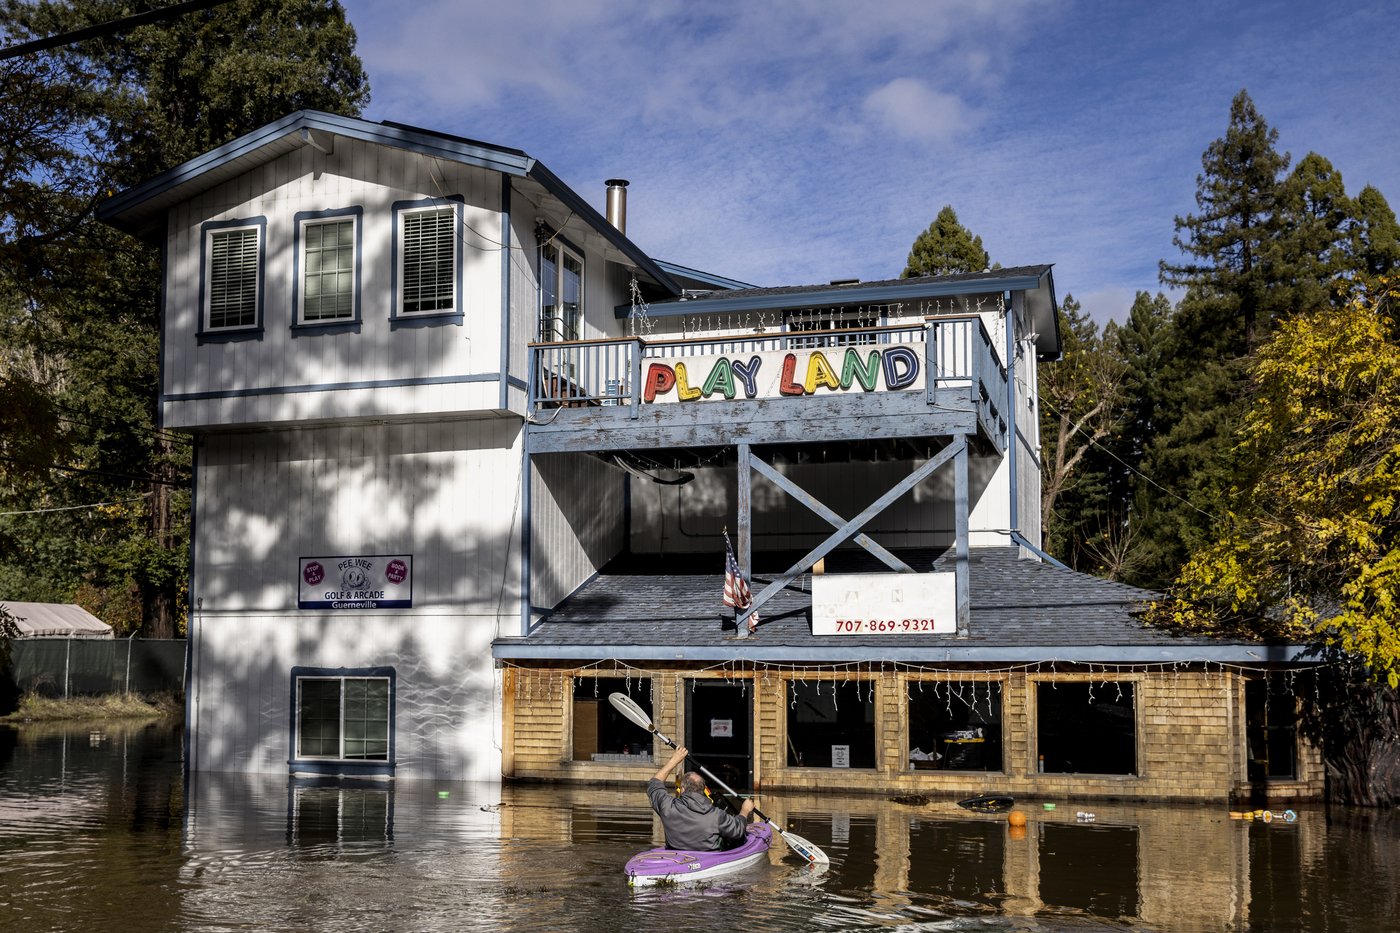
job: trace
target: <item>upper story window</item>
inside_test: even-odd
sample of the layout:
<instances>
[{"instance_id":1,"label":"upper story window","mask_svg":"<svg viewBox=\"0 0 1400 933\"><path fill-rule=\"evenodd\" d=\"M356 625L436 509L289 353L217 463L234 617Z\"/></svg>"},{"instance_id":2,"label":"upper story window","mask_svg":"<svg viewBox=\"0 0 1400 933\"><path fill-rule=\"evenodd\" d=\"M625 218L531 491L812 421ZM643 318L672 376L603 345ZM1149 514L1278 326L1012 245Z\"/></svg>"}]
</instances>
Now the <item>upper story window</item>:
<instances>
[{"instance_id":1,"label":"upper story window","mask_svg":"<svg viewBox=\"0 0 1400 933\"><path fill-rule=\"evenodd\" d=\"M359 207L332 211L297 213L296 218L296 246L294 262L299 266L294 280L296 325L309 326L359 322L360 221L362 212Z\"/></svg>"},{"instance_id":2,"label":"upper story window","mask_svg":"<svg viewBox=\"0 0 1400 933\"><path fill-rule=\"evenodd\" d=\"M203 225L200 335L256 331L261 325L266 222L263 218L211 222Z\"/></svg>"},{"instance_id":3,"label":"upper story window","mask_svg":"<svg viewBox=\"0 0 1400 933\"><path fill-rule=\"evenodd\" d=\"M425 317L462 316L462 276L460 246L460 202L455 198L398 203L394 204L395 222L395 291L393 317L398 320Z\"/></svg>"},{"instance_id":4,"label":"upper story window","mask_svg":"<svg viewBox=\"0 0 1400 933\"><path fill-rule=\"evenodd\" d=\"M549 342L579 340L582 335L584 272L584 262L581 253L565 242L557 234L544 241L540 249L540 317L539 340Z\"/></svg>"}]
</instances>

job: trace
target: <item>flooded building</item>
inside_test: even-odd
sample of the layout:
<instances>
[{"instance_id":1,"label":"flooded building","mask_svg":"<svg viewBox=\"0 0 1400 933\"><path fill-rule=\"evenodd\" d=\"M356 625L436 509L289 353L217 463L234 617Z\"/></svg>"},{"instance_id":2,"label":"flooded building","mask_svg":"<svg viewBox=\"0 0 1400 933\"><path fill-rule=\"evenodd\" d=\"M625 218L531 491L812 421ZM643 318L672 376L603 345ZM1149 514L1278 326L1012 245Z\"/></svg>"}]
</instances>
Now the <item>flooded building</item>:
<instances>
[{"instance_id":1,"label":"flooded building","mask_svg":"<svg viewBox=\"0 0 1400 933\"><path fill-rule=\"evenodd\" d=\"M109 199L101 216L164 249L161 426L196 437L188 715L190 768L210 771L592 782L644 780L660 744L612 710L606 697L623 691L736 787L1152 798L1307 797L1321 793L1321 767L1292 725L1300 649L1175 636L1142 627L1134 612L1149 593L1071 572L1040 551L1037 371L1061 353L1052 267L1031 265L952 276L764 288L652 258L625 235L627 182L608 182L605 217L526 152L416 128L302 111Z\"/></svg>"}]
</instances>

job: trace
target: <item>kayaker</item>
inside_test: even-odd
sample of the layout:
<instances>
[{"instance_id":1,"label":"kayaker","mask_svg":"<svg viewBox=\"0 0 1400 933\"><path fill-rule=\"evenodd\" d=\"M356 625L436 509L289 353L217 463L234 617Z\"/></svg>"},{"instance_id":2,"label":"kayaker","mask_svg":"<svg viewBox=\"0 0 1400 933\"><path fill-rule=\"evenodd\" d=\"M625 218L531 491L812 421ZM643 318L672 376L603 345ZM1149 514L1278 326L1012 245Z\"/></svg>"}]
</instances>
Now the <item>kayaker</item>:
<instances>
[{"instance_id":1,"label":"kayaker","mask_svg":"<svg viewBox=\"0 0 1400 933\"><path fill-rule=\"evenodd\" d=\"M683 746L677 748L671 757L647 783L647 793L652 806L662 820L667 846L672 849L698 851L717 851L741 844L745 838L747 822L754 807L753 800L744 800L738 816L715 805L709 796L703 776L693 771L684 772L680 779L680 794L673 793L667 783L668 775L685 761L689 750Z\"/></svg>"}]
</instances>

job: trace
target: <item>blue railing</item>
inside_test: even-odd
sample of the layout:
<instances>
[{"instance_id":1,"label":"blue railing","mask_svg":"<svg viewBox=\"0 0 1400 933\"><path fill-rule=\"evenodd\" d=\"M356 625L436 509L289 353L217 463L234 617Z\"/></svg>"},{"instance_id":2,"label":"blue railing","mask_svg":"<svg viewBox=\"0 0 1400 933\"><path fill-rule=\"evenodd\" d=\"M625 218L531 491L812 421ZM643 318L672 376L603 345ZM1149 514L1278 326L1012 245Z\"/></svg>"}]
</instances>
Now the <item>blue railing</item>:
<instances>
[{"instance_id":1,"label":"blue railing","mask_svg":"<svg viewBox=\"0 0 1400 933\"><path fill-rule=\"evenodd\" d=\"M530 410L624 405L636 410L645 360L694 356L745 355L761 352L901 344L924 344L925 382L930 402L940 390L965 389L991 435L996 436L1005 428L998 414L1006 397L1006 374L981 319L975 316L940 316L919 324L835 330L737 334L682 338L616 338L531 344Z\"/></svg>"}]
</instances>

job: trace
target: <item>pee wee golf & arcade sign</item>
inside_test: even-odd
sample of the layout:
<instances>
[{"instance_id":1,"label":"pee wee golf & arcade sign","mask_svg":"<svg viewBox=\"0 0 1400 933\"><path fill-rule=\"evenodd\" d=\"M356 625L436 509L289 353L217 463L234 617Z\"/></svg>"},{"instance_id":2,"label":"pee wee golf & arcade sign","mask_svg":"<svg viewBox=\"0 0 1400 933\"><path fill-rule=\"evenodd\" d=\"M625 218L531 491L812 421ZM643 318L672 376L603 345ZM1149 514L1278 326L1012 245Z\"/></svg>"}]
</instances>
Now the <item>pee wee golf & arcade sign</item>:
<instances>
[{"instance_id":1,"label":"pee wee golf & arcade sign","mask_svg":"<svg viewBox=\"0 0 1400 933\"><path fill-rule=\"evenodd\" d=\"M412 555L357 555L353 556L300 557L298 578L299 586L298 609L345 610L367 610L412 608Z\"/></svg>"}]
</instances>

